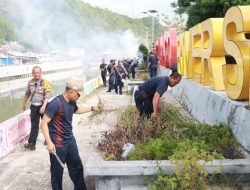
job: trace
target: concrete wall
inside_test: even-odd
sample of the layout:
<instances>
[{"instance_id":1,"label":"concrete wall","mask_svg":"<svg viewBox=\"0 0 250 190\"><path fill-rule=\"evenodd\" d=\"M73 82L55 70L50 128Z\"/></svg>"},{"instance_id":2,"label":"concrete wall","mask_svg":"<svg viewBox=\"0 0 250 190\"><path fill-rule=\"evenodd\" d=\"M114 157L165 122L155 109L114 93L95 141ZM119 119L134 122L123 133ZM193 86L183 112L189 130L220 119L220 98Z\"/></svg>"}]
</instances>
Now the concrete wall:
<instances>
[{"instance_id":1,"label":"concrete wall","mask_svg":"<svg viewBox=\"0 0 250 190\"><path fill-rule=\"evenodd\" d=\"M23 113L20 114L15 117L8 120L2 123L0 123L0 158L6 155L12 151L25 137L29 134L31 126L30 122L30 118L29 116L30 110L28 110Z\"/></svg>"},{"instance_id":2,"label":"concrete wall","mask_svg":"<svg viewBox=\"0 0 250 190\"><path fill-rule=\"evenodd\" d=\"M228 125L232 130L236 138L241 145L250 152L250 110L247 108L248 102L232 101L234 100L229 99L225 91L217 92L213 91L208 87L203 86L200 84L195 82L190 79L183 78L180 84L171 89L173 94L179 101L199 122L204 123L211 124L216 124L223 123Z\"/></svg>"}]
</instances>

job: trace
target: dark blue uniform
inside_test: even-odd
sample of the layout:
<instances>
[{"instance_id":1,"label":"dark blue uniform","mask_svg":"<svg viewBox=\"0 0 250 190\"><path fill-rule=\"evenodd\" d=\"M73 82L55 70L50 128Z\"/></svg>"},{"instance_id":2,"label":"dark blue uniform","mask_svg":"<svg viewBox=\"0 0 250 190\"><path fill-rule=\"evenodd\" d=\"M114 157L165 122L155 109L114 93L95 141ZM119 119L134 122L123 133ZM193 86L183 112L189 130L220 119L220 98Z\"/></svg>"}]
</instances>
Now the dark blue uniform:
<instances>
[{"instance_id":1,"label":"dark blue uniform","mask_svg":"<svg viewBox=\"0 0 250 190\"><path fill-rule=\"evenodd\" d=\"M131 67L132 78L135 79L136 70L135 72L136 67L138 67L138 62L135 58L132 62Z\"/></svg>"},{"instance_id":2,"label":"dark blue uniform","mask_svg":"<svg viewBox=\"0 0 250 190\"><path fill-rule=\"evenodd\" d=\"M111 63L110 63L107 68L107 70L109 74L109 87L107 92L112 92L110 91L114 88L115 82L115 76L113 72L112 74L114 65Z\"/></svg>"},{"instance_id":3,"label":"dark blue uniform","mask_svg":"<svg viewBox=\"0 0 250 190\"><path fill-rule=\"evenodd\" d=\"M149 118L151 114L152 112L153 114L153 99L155 92L158 92L160 95L161 96L166 92L169 84L169 78L166 76L162 76L160 77L155 77L148 80L141 84L135 92L134 97L137 109L140 111L140 115L145 114Z\"/></svg>"},{"instance_id":4,"label":"dark blue uniform","mask_svg":"<svg viewBox=\"0 0 250 190\"><path fill-rule=\"evenodd\" d=\"M107 72L107 68L106 67L108 66L104 63L103 62L100 66L102 80L105 87L106 87L106 80Z\"/></svg>"},{"instance_id":5,"label":"dark blue uniform","mask_svg":"<svg viewBox=\"0 0 250 190\"><path fill-rule=\"evenodd\" d=\"M150 55L148 61L149 63L150 61L150 69L149 67L150 71L150 77L153 78L151 77L156 77L157 75L158 60L158 58L154 55Z\"/></svg>"},{"instance_id":6,"label":"dark blue uniform","mask_svg":"<svg viewBox=\"0 0 250 190\"><path fill-rule=\"evenodd\" d=\"M48 125L50 137L56 148L56 152L59 157L63 163L66 163L68 168L69 174L74 184L75 189L84 190L86 189L83 173L83 166L78 152L78 148L72 131L72 122L73 114L79 109L74 101L69 103L64 99L63 95L59 95L50 102L45 111L45 114L51 118L52 118ZM62 183L63 169L62 167L54 155L50 153L51 171L51 181L53 190L57 190L62 189Z\"/></svg>"},{"instance_id":7,"label":"dark blue uniform","mask_svg":"<svg viewBox=\"0 0 250 190\"><path fill-rule=\"evenodd\" d=\"M124 76L125 76L125 72L124 68L120 67L116 67L115 74L116 78L115 83L114 89L115 87L115 92L118 93L118 86L119 88L119 94L122 95L122 90L124 83L123 85L122 78ZM121 76L119 75L122 75L122 77Z\"/></svg>"}]
</instances>

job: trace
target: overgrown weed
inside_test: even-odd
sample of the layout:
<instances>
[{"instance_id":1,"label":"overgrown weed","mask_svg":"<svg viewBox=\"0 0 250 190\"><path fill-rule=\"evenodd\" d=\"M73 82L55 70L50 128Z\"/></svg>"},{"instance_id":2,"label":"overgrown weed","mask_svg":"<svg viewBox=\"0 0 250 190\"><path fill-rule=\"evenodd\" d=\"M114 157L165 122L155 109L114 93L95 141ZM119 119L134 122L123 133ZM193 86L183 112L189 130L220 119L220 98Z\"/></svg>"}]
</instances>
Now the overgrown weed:
<instances>
[{"instance_id":1,"label":"overgrown weed","mask_svg":"<svg viewBox=\"0 0 250 190\"><path fill-rule=\"evenodd\" d=\"M130 105L119 112L117 125L115 126L115 130L104 134L102 140L99 144L98 148L105 154L113 154L116 160L122 160L121 156L122 148L125 143L133 143L136 147L135 151L127 158L130 160L159 159L168 159L172 154L176 148L184 142L191 146L195 145L198 151L202 149L215 158L242 158L243 156L239 148L236 140L235 140L231 131L227 126L221 124L219 125L211 126L197 123L191 120L187 121L185 117L184 119L178 109L174 106L169 104L162 104L160 107L159 114L156 120L154 121L144 118L140 118L137 110L135 106ZM120 150L116 150L117 147Z\"/></svg>"},{"instance_id":2,"label":"overgrown weed","mask_svg":"<svg viewBox=\"0 0 250 190\"><path fill-rule=\"evenodd\" d=\"M167 104L161 104L157 119L154 121L144 118L140 118L138 112L135 107L130 105L123 109L118 115L118 121L114 131L104 132L102 140L97 147L102 151L104 160L121 160L125 159L121 157L123 145L128 142L135 144L135 151L131 153L127 159L132 160L169 160L176 165L176 169L175 174L167 175L160 171L156 175L154 180L149 183L150 190L174 190L189 189L193 190L202 189L206 189L208 184L212 181L205 169L205 164L214 159L235 158L242 158L243 156L235 139L229 127L222 124L212 126L201 124L183 117L179 111L175 106Z\"/></svg>"}]
</instances>

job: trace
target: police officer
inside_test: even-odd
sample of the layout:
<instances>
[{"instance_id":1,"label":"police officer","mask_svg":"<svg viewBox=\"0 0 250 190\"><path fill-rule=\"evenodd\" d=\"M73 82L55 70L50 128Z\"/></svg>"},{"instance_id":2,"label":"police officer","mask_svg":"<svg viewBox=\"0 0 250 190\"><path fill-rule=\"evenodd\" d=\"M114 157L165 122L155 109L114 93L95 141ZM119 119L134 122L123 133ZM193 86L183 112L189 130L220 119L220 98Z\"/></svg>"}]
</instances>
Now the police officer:
<instances>
[{"instance_id":1,"label":"police officer","mask_svg":"<svg viewBox=\"0 0 250 190\"><path fill-rule=\"evenodd\" d=\"M151 70L150 71L150 78L158 76L157 75L157 71L159 59L157 57L154 52L150 52L150 54L148 60L148 64L147 69Z\"/></svg>"},{"instance_id":2,"label":"police officer","mask_svg":"<svg viewBox=\"0 0 250 190\"><path fill-rule=\"evenodd\" d=\"M106 83L107 69L107 64L106 64L104 59L102 59L102 62L99 68L101 72L101 76L103 81L104 86L106 87Z\"/></svg>"},{"instance_id":3,"label":"police officer","mask_svg":"<svg viewBox=\"0 0 250 190\"><path fill-rule=\"evenodd\" d=\"M123 81L121 80L125 78L125 76L126 76L124 67L122 65L121 61L118 61L118 63L117 67L113 67L115 68L115 75L116 79L115 82L115 86L114 86L116 94L118 94L118 86L119 88L119 94L122 95L123 93L122 94L122 89L124 85Z\"/></svg>"},{"instance_id":4,"label":"police officer","mask_svg":"<svg viewBox=\"0 0 250 190\"><path fill-rule=\"evenodd\" d=\"M116 60L112 59L111 58L110 63L107 67L108 74L109 76L109 87L107 92L112 92L110 91L114 88L115 82L115 61Z\"/></svg>"},{"instance_id":5,"label":"police officer","mask_svg":"<svg viewBox=\"0 0 250 190\"><path fill-rule=\"evenodd\" d=\"M138 60L135 58L134 58L131 64L131 68L132 78L135 79L136 69L135 71L136 67L138 67Z\"/></svg>"},{"instance_id":6,"label":"police officer","mask_svg":"<svg viewBox=\"0 0 250 190\"><path fill-rule=\"evenodd\" d=\"M40 118L42 118L46 106L48 101L51 90L51 87L48 81L41 78L41 74L42 72L40 67L39 66L35 66L34 68L33 66L32 73L33 77L28 83L27 89L24 97L22 107L23 111L25 111L26 107L26 103L29 98L30 98L30 108L31 128L30 135L28 141L28 143L24 145L24 147L31 150L35 150L36 148L36 142L38 135Z\"/></svg>"},{"instance_id":7,"label":"police officer","mask_svg":"<svg viewBox=\"0 0 250 190\"><path fill-rule=\"evenodd\" d=\"M167 76L154 77L146 81L138 87L138 88L135 92L134 97L137 109L140 111L140 116L145 115L146 115L148 119L151 116L152 119L156 118L158 110L159 101L161 96L167 91L168 86L172 87L176 85L180 82L181 78L181 76L179 73L175 72L176 73L172 73L169 77Z\"/></svg>"}]
</instances>

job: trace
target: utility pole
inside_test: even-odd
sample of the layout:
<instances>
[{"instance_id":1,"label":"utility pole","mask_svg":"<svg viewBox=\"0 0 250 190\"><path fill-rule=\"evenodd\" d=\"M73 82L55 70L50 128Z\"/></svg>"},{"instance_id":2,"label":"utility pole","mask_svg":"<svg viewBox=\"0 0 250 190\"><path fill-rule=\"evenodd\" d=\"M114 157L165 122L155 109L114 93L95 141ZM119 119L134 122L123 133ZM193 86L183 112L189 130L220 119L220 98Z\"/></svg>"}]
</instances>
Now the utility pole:
<instances>
[{"instance_id":1,"label":"utility pole","mask_svg":"<svg viewBox=\"0 0 250 190\"><path fill-rule=\"evenodd\" d=\"M154 37L155 33L154 28L154 15L152 14L159 12L156 10L150 10L142 12L142 13L149 15L147 16L151 16L152 21L151 32L151 45L153 45L154 41ZM148 14L149 11L150 14Z\"/></svg>"},{"instance_id":2,"label":"utility pole","mask_svg":"<svg viewBox=\"0 0 250 190\"><path fill-rule=\"evenodd\" d=\"M148 36L149 38L148 32L148 28L145 28L146 32L146 45L147 49L149 49L149 45L148 42L149 44Z\"/></svg>"},{"instance_id":3,"label":"utility pole","mask_svg":"<svg viewBox=\"0 0 250 190\"><path fill-rule=\"evenodd\" d=\"M154 36L155 32L154 31L154 15L152 14L159 12L156 10L149 10L147 11L151 13L152 23L152 45L154 42Z\"/></svg>"}]
</instances>

